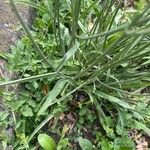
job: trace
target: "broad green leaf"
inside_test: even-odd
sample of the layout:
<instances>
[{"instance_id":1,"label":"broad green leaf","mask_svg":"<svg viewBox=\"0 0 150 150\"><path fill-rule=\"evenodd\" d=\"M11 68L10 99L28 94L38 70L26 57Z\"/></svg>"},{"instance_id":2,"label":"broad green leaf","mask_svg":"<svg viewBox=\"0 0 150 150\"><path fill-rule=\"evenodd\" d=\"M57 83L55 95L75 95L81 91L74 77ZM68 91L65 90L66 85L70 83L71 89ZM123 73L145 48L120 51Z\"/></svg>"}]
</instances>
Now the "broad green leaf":
<instances>
[{"instance_id":1,"label":"broad green leaf","mask_svg":"<svg viewBox=\"0 0 150 150\"><path fill-rule=\"evenodd\" d=\"M59 95L62 90L67 82L67 80L63 79L59 79L61 80L58 80L54 87L49 93L46 100L42 106L41 107L37 114L37 115L41 115L45 110L46 112L46 110L50 105L51 107L51 103L52 105L55 99L56 100L58 95Z\"/></svg>"},{"instance_id":2,"label":"broad green leaf","mask_svg":"<svg viewBox=\"0 0 150 150\"><path fill-rule=\"evenodd\" d=\"M61 150L64 149L68 150L69 141L68 138L64 138L60 140L57 145L57 150Z\"/></svg>"},{"instance_id":3,"label":"broad green leaf","mask_svg":"<svg viewBox=\"0 0 150 150\"><path fill-rule=\"evenodd\" d=\"M108 140L103 138L101 142L100 142L102 150L112 150L112 145L111 145L109 141L108 143Z\"/></svg>"},{"instance_id":4,"label":"broad green leaf","mask_svg":"<svg viewBox=\"0 0 150 150\"><path fill-rule=\"evenodd\" d=\"M35 108L37 106L35 101L31 99L27 102L31 107Z\"/></svg>"},{"instance_id":5,"label":"broad green leaf","mask_svg":"<svg viewBox=\"0 0 150 150\"><path fill-rule=\"evenodd\" d=\"M114 142L115 146L114 144L114 150L135 150L135 147L133 142L130 138L129 140L129 137L125 136L127 137L116 138Z\"/></svg>"},{"instance_id":6,"label":"broad green leaf","mask_svg":"<svg viewBox=\"0 0 150 150\"><path fill-rule=\"evenodd\" d=\"M102 125L107 134L107 136L113 139L114 137L115 139L115 134L113 128L109 127L109 125L105 123L105 126L103 123Z\"/></svg>"},{"instance_id":7,"label":"broad green leaf","mask_svg":"<svg viewBox=\"0 0 150 150\"><path fill-rule=\"evenodd\" d=\"M55 140L51 137L45 134L39 134L38 139L38 141L42 148L44 148L44 150L56 150L56 145Z\"/></svg>"},{"instance_id":8,"label":"broad green leaf","mask_svg":"<svg viewBox=\"0 0 150 150\"><path fill-rule=\"evenodd\" d=\"M14 110L16 110L20 107L24 105L25 102L26 104L26 100L18 100L20 101L16 101L15 104Z\"/></svg>"},{"instance_id":9,"label":"broad green leaf","mask_svg":"<svg viewBox=\"0 0 150 150\"><path fill-rule=\"evenodd\" d=\"M25 107L22 107L21 112L23 115L23 116L28 117L29 117L33 116L33 112L31 108L27 106L23 106Z\"/></svg>"},{"instance_id":10,"label":"broad green leaf","mask_svg":"<svg viewBox=\"0 0 150 150\"><path fill-rule=\"evenodd\" d=\"M84 139L81 137L78 138L79 144L82 150L93 150L93 146L91 142L89 140L85 139Z\"/></svg>"},{"instance_id":11,"label":"broad green leaf","mask_svg":"<svg viewBox=\"0 0 150 150\"><path fill-rule=\"evenodd\" d=\"M137 0L139 1L135 1L135 6L138 10L142 10L147 4L147 1L145 0Z\"/></svg>"},{"instance_id":12,"label":"broad green leaf","mask_svg":"<svg viewBox=\"0 0 150 150\"><path fill-rule=\"evenodd\" d=\"M33 83L33 86L36 90L38 88L38 84L35 80Z\"/></svg>"}]
</instances>

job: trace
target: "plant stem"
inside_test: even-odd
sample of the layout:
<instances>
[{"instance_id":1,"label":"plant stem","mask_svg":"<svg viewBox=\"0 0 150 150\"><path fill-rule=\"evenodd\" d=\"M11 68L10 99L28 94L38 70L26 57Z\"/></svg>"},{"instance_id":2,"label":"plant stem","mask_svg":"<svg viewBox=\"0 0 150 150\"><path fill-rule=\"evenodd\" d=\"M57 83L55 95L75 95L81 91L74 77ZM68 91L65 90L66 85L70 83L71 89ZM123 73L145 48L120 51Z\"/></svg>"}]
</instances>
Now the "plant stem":
<instances>
[{"instance_id":1,"label":"plant stem","mask_svg":"<svg viewBox=\"0 0 150 150\"><path fill-rule=\"evenodd\" d=\"M12 84L17 84L30 81L35 80L37 80L43 78L52 77L56 77L57 76L57 72L52 72L54 73L49 73L38 75L25 78L12 81L4 82L5 83L0 83L0 87L3 86L9 85Z\"/></svg>"},{"instance_id":2,"label":"plant stem","mask_svg":"<svg viewBox=\"0 0 150 150\"><path fill-rule=\"evenodd\" d=\"M11 5L13 10L14 10L14 14L15 13L17 17L20 22L20 23L25 31L29 37L35 49L35 50L44 61L54 70L55 70L53 66L51 61L50 60L48 61L46 57L40 49L36 42L35 42L33 37L28 28L25 24L18 11L16 6L15 5L14 1L12 0L10 0Z\"/></svg>"}]
</instances>

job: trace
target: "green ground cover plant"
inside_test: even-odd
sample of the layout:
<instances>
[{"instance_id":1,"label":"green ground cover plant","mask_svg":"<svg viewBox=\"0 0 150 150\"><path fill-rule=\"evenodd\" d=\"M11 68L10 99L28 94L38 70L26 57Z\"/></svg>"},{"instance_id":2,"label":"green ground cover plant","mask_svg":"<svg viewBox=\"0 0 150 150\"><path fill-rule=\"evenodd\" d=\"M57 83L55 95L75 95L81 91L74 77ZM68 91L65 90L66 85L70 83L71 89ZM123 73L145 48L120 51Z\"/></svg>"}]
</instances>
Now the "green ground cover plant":
<instances>
[{"instance_id":1,"label":"green ground cover plant","mask_svg":"<svg viewBox=\"0 0 150 150\"><path fill-rule=\"evenodd\" d=\"M149 103L150 93L141 92L142 89L150 86L150 5L145 1L140 6L139 2L135 2L135 9L131 11L123 7L118 1L112 0L105 1L93 0L61 0L42 0L35 3L31 1L21 0L10 0L12 7L22 26L24 33L19 41L15 45L11 46L11 53L0 54L8 61L8 67L10 71L18 73L19 79L11 81L7 79L2 79L0 86L14 85L15 88L19 83L21 87L17 94L12 91L1 91L1 94L4 98L4 107L9 108L7 112L1 112L0 126L1 131L0 138L2 141L1 146L3 149L10 144L17 150L26 149L41 149L40 144L43 148L43 139L39 141L40 145L38 143L38 135L44 135L47 139L52 140L57 150L80 150L134 150L136 146L128 134L130 129L135 129L140 130L142 134L150 136L149 121L150 123L150 107ZM32 29L30 31L21 18L16 7L17 2L29 5L37 9L37 17L34 22ZM5 129L11 125L13 126L15 136L10 140ZM12 115L11 120L9 116L10 111Z\"/></svg>"}]
</instances>

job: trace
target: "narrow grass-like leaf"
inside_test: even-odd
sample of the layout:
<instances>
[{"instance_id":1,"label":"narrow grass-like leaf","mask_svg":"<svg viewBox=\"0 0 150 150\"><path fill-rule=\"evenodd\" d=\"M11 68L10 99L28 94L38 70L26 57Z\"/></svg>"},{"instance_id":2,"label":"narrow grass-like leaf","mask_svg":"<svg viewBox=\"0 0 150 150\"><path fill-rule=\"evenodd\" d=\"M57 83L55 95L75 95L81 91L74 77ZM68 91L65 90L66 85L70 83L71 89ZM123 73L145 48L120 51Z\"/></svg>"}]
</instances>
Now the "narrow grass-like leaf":
<instances>
[{"instance_id":1,"label":"narrow grass-like leaf","mask_svg":"<svg viewBox=\"0 0 150 150\"><path fill-rule=\"evenodd\" d=\"M131 30L125 32L127 33L125 34L133 36L138 35L149 35L150 33L150 27L147 28L135 30L131 31L133 30L129 31Z\"/></svg>"},{"instance_id":2,"label":"narrow grass-like leaf","mask_svg":"<svg viewBox=\"0 0 150 150\"><path fill-rule=\"evenodd\" d=\"M86 75L88 71L89 70L98 63L101 63L104 58L106 58L106 55L108 55L113 51L111 50L115 49L117 44L124 44L122 43L126 42L126 38L125 38L124 34L112 44L107 48L102 51L104 51L103 54L98 53L95 59L92 60L94 61L90 63L89 66L82 71L80 71L82 72L78 74L75 78L75 79L80 78L83 74L83 77L85 73ZM92 71L92 75L91 79L93 77L97 77L97 76L100 72L99 70L102 68L98 69L93 72ZM110 68L109 67L107 68L104 67L103 69L106 71ZM107 63L106 64L107 66Z\"/></svg>"},{"instance_id":3,"label":"narrow grass-like leaf","mask_svg":"<svg viewBox=\"0 0 150 150\"><path fill-rule=\"evenodd\" d=\"M33 132L29 137L28 140L28 144L30 142L35 135L45 124L51 120L54 116L50 114L49 116L38 125L38 127L36 127L36 128Z\"/></svg>"},{"instance_id":4,"label":"narrow grass-like leaf","mask_svg":"<svg viewBox=\"0 0 150 150\"><path fill-rule=\"evenodd\" d=\"M58 99L56 99L52 102L51 102L50 106L54 105L54 104L62 102L62 101L77 91L86 85L90 82L93 82L91 81L85 81L85 82L81 84L75 88L71 91L67 93L67 94L62 97Z\"/></svg>"},{"instance_id":5,"label":"narrow grass-like leaf","mask_svg":"<svg viewBox=\"0 0 150 150\"><path fill-rule=\"evenodd\" d=\"M7 60L8 58L6 54L7 53L1 50L0 51L0 58Z\"/></svg>"},{"instance_id":6,"label":"narrow grass-like leaf","mask_svg":"<svg viewBox=\"0 0 150 150\"><path fill-rule=\"evenodd\" d=\"M110 30L112 26L116 16L117 16L117 14L121 5L121 3L117 6L116 10L115 10L110 23L108 27L108 30ZM108 37L106 36L104 41L103 48L105 48L105 45Z\"/></svg>"},{"instance_id":7,"label":"narrow grass-like leaf","mask_svg":"<svg viewBox=\"0 0 150 150\"><path fill-rule=\"evenodd\" d=\"M55 18L54 16L55 30L57 28L58 33L59 45L58 44L59 48L59 52L60 51L62 50L62 47L63 43L62 45L61 33L60 20L60 1L58 0L54 0L54 10ZM56 33L56 30L55 31Z\"/></svg>"},{"instance_id":8,"label":"narrow grass-like leaf","mask_svg":"<svg viewBox=\"0 0 150 150\"><path fill-rule=\"evenodd\" d=\"M75 53L78 49L80 44L78 44L80 43L76 40L74 44L70 49L65 55L63 59L60 64L59 64L57 68L59 69L55 69L58 71L62 68L69 58L71 58Z\"/></svg>"},{"instance_id":9,"label":"narrow grass-like leaf","mask_svg":"<svg viewBox=\"0 0 150 150\"><path fill-rule=\"evenodd\" d=\"M54 101L61 92L67 82L67 80L63 79L58 80L57 82L52 90L53 91L50 91L49 95L48 93L47 99L41 107L37 114L37 115L41 115Z\"/></svg>"},{"instance_id":10,"label":"narrow grass-like leaf","mask_svg":"<svg viewBox=\"0 0 150 150\"><path fill-rule=\"evenodd\" d=\"M111 86L102 82L98 80L99 83L104 86L110 89L116 90L117 93L117 91L125 94L126 95L133 95L140 96L142 94L139 94L128 92L124 90L114 87ZM147 96L146 94L145 96ZM144 85L144 87L145 87L145 86Z\"/></svg>"},{"instance_id":11,"label":"narrow grass-like leaf","mask_svg":"<svg viewBox=\"0 0 150 150\"><path fill-rule=\"evenodd\" d=\"M128 25L123 25L119 27L118 28L107 31L105 31L99 34L96 34L92 36L75 36L80 39L87 40L91 39L105 36L109 36L120 31L125 31L125 30L127 26Z\"/></svg>"},{"instance_id":12,"label":"narrow grass-like leaf","mask_svg":"<svg viewBox=\"0 0 150 150\"><path fill-rule=\"evenodd\" d=\"M80 14L81 0L74 0L76 1L73 0L72 3L72 36L74 40L75 36L76 35L77 35L78 22L79 14Z\"/></svg>"},{"instance_id":13,"label":"narrow grass-like leaf","mask_svg":"<svg viewBox=\"0 0 150 150\"><path fill-rule=\"evenodd\" d=\"M52 18L54 19L53 10L50 8L52 8L51 5L51 1L50 0L46 0L47 2L47 7L49 14L51 17Z\"/></svg>"},{"instance_id":14,"label":"narrow grass-like leaf","mask_svg":"<svg viewBox=\"0 0 150 150\"><path fill-rule=\"evenodd\" d=\"M40 5L30 1L22 0L14 0L14 2L20 4L24 4L29 5L29 6L37 9L38 10L42 11L46 13L48 10L44 7Z\"/></svg>"},{"instance_id":15,"label":"narrow grass-like leaf","mask_svg":"<svg viewBox=\"0 0 150 150\"><path fill-rule=\"evenodd\" d=\"M0 83L0 87L3 86L14 84L17 84L27 82L36 80L40 79L47 78L57 77L58 73L54 72L52 73L48 73L34 76L24 78L15 80L13 81L11 81Z\"/></svg>"},{"instance_id":16,"label":"narrow grass-like leaf","mask_svg":"<svg viewBox=\"0 0 150 150\"><path fill-rule=\"evenodd\" d=\"M146 128L146 125L138 121L134 121L136 126L137 126L138 129L142 129L149 137L150 135L150 130L147 126Z\"/></svg>"},{"instance_id":17,"label":"narrow grass-like leaf","mask_svg":"<svg viewBox=\"0 0 150 150\"><path fill-rule=\"evenodd\" d=\"M124 108L128 109L132 109L130 105L124 101L123 101L118 98L107 94L100 91L95 91L95 94L99 97L105 99L106 99L111 102L113 103L117 103L115 104L122 106Z\"/></svg>"}]
</instances>

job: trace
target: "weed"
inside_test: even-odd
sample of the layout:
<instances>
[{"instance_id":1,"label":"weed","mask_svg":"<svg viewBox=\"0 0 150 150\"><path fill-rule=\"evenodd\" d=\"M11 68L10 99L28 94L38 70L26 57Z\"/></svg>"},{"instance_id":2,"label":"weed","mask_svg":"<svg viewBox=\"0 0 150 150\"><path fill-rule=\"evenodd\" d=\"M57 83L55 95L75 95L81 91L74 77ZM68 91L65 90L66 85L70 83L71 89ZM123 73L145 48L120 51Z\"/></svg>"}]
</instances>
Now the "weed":
<instances>
[{"instance_id":1,"label":"weed","mask_svg":"<svg viewBox=\"0 0 150 150\"><path fill-rule=\"evenodd\" d=\"M11 47L11 54L4 54L8 61L10 70L18 72L22 78L12 81L1 82L1 86L12 84L18 84L23 83L23 89L19 92L19 96L15 99L14 93L10 93L10 97L5 103L10 110L14 112L15 131L16 135L14 141L14 149L33 149L39 146L37 142L37 133L46 133L54 137L59 149L81 149L85 150L98 149L106 150L111 149L119 150L128 149L135 149L135 145L128 135L128 130L133 129L141 130L146 134L150 135L150 130L148 127L150 111L149 110L149 94L140 94L140 90L150 85L149 61L150 55L150 46L149 37L150 21L149 23L150 12L149 5L143 9L141 8L132 12L127 12L116 2L110 0L99 3L91 0L84 1L78 0L74 1L70 0L62 1L57 0L49 1L42 1L35 3L22 0L16 0L15 2L27 4L37 9L37 17L33 26L34 31L30 31L24 23L19 14L13 1L14 0L10 0L13 8L25 32L25 34L16 45Z\"/></svg>"}]
</instances>

